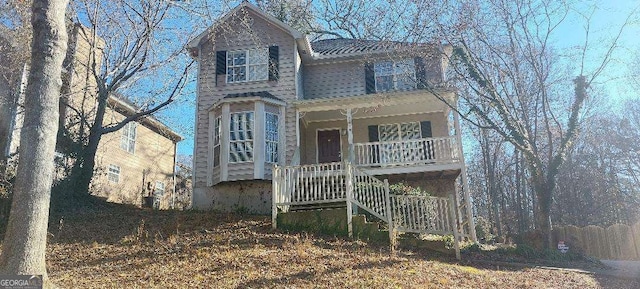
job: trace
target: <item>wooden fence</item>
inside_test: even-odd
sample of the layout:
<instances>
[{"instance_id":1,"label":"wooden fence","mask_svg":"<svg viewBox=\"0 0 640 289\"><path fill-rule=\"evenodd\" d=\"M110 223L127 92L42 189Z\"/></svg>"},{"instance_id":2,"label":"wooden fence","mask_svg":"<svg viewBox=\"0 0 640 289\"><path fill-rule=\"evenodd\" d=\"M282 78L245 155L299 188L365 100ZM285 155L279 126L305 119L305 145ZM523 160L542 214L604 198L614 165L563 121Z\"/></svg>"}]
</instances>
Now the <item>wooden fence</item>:
<instances>
[{"instance_id":1,"label":"wooden fence","mask_svg":"<svg viewBox=\"0 0 640 289\"><path fill-rule=\"evenodd\" d=\"M595 226L579 227L573 226L555 227L553 231L554 245L559 241L563 241L571 248L568 250L575 250L600 259L623 260L631 260L640 261L640 222L630 226L622 224L613 225L606 228Z\"/></svg>"}]
</instances>

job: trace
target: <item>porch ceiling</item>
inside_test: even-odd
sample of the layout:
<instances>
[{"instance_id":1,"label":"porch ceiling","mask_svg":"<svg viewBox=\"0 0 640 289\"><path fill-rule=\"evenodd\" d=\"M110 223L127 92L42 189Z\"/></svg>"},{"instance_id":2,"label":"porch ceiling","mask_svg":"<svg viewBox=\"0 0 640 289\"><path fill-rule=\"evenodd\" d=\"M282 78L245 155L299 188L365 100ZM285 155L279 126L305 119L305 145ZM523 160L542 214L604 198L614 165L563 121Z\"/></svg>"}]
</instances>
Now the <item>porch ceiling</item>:
<instances>
[{"instance_id":1,"label":"porch ceiling","mask_svg":"<svg viewBox=\"0 0 640 289\"><path fill-rule=\"evenodd\" d=\"M304 113L304 120L307 122L338 120L347 118L344 114L346 109L351 108L354 119L401 115L406 115L435 112L443 112L449 109L447 105L432 94L421 91L419 92L411 92L400 94L380 94L350 97L323 99L319 99L303 100L295 102L295 106L299 111ZM453 102L455 95L452 93L445 94L449 101Z\"/></svg>"}]
</instances>

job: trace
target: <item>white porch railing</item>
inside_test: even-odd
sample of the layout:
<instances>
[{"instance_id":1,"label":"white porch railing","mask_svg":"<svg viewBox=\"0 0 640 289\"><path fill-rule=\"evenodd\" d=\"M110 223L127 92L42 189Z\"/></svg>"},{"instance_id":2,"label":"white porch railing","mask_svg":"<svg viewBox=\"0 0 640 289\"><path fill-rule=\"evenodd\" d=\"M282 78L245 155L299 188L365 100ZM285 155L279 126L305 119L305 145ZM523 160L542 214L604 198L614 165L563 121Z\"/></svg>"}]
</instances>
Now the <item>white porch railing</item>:
<instances>
[{"instance_id":1,"label":"white porch railing","mask_svg":"<svg viewBox=\"0 0 640 289\"><path fill-rule=\"evenodd\" d=\"M456 137L440 137L436 138L426 138L414 140L391 141L379 142L358 143L354 144L355 164L361 166L373 166L396 165L418 164L441 163L454 163L460 161L458 147L456 143Z\"/></svg>"},{"instance_id":2,"label":"white porch railing","mask_svg":"<svg viewBox=\"0 0 640 289\"><path fill-rule=\"evenodd\" d=\"M347 165L352 168L353 192L353 197L352 202L382 220L388 223L390 209L386 206L390 203L386 201L390 195L389 185L387 180L381 181L352 165Z\"/></svg>"},{"instance_id":3,"label":"white porch railing","mask_svg":"<svg viewBox=\"0 0 640 289\"><path fill-rule=\"evenodd\" d=\"M453 234L456 256L460 259L459 244L459 235L456 218L453 195L449 199L432 197L418 196L390 195L388 180L381 181L367 174L350 163L346 162L314 165L290 166L273 166L273 184L272 227L277 228L277 215L279 210L285 212L289 210L290 206L341 202L345 201L347 208L347 223L349 236L353 237L352 216L352 204L360 207L388 224L391 244L395 244L395 231L405 232L443 234Z\"/></svg>"},{"instance_id":4,"label":"white porch railing","mask_svg":"<svg viewBox=\"0 0 640 289\"><path fill-rule=\"evenodd\" d=\"M283 167L274 166L273 175L273 203L284 206L286 212L289 205L297 205L318 204L332 202L346 201L346 187L344 173L340 162L311 165L283 166Z\"/></svg>"},{"instance_id":5,"label":"white porch railing","mask_svg":"<svg viewBox=\"0 0 640 289\"><path fill-rule=\"evenodd\" d=\"M396 229L406 232L410 232L419 233L423 232L436 233L446 233L452 231L452 223L450 219L449 206L449 199L440 197L431 197L407 195L392 195L391 200Z\"/></svg>"}]
</instances>

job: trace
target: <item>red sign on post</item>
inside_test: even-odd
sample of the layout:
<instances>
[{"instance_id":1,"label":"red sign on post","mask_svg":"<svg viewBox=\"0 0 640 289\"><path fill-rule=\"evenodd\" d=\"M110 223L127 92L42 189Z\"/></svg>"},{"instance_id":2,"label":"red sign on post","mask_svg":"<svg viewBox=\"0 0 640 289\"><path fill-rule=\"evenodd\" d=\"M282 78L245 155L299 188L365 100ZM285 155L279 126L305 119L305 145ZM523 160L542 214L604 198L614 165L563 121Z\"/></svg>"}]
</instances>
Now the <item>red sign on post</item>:
<instances>
[{"instance_id":1,"label":"red sign on post","mask_svg":"<svg viewBox=\"0 0 640 289\"><path fill-rule=\"evenodd\" d=\"M562 253L567 253L567 252L569 249L570 248L566 245L565 245L564 241L560 240L562 241L559 241L557 246L558 250Z\"/></svg>"}]
</instances>

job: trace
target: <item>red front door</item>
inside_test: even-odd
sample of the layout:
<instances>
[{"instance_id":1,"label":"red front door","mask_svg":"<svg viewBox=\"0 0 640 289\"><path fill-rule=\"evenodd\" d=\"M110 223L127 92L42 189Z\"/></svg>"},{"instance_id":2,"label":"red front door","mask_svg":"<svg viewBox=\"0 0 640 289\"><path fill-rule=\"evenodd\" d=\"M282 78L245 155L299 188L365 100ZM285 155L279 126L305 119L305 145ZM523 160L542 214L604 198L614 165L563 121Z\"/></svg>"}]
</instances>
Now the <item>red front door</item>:
<instances>
[{"instance_id":1,"label":"red front door","mask_svg":"<svg viewBox=\"0 0 640 289\"><path fill-rule=\"evenodd\" d=\"M317 131L318 155L318 163L324 163L337 162L341 161L341 153L340 134L340 130L324 130L320 131Z\"/></svg>"}]
</instances>

